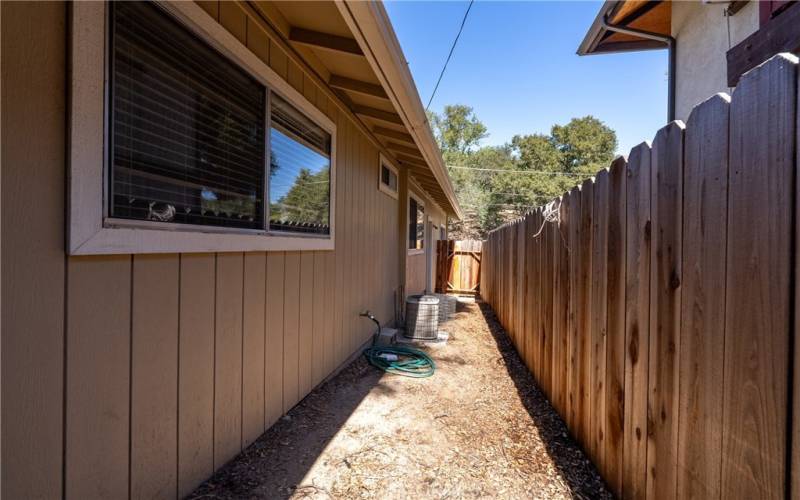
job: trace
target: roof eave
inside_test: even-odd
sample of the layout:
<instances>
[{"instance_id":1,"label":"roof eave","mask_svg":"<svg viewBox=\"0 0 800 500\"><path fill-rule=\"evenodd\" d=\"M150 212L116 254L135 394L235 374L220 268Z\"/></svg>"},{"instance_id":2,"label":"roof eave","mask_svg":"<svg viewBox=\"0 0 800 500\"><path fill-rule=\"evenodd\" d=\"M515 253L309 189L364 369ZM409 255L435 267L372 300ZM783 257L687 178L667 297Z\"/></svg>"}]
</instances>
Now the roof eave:
<instances>
[{"instance_id":1,"label":"roof eave","mask_svg":"<svg viewBox=\"0 0 800 500\"><path fill-rule=\"evenodd\" d=\"M407 129L413 138L450 205L449 214L459 220L463 218L463 212L458 202L438 146L428 123L426 114L401 48L382 3L353 0L336 0L337 7L359 44Z\"/></svg>"},{"instance_id":2,"label":"roof eave","mask_svg":"<svg viewBox=\"0 0 800 500\"><path fill-rule=\"evenodd\" d=\"M604 30L603 25L603 19L608 15L612 14L618 7L621 2L618 0L606 0L600 9L579 47L576 54L583 56L593 54L596 46Z\"/></svg>"}]
</instances>

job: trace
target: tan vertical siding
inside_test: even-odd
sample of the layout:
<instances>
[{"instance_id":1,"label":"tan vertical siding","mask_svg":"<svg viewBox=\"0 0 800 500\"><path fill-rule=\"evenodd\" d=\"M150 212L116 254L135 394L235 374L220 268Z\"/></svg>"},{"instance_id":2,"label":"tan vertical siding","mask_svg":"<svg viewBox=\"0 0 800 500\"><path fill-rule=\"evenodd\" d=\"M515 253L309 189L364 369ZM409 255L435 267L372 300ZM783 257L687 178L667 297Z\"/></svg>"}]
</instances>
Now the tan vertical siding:
<instances>
[{"instance_id":1,"label":"tan vertical siding","mask_svg":"<svg viewBox=\"0 0 800 500\"><path fill-rule=\"evenodd\" d=\"M301 398L310 392L312 388L313 340L313 317L314 267L314 252L302 252L300 259L300 291L298 303L303 312L299 317L298 330L298 379L299 397Z\"/></svg>"},{"instance_id":2,"label":"tan vertical siding","mask_svg":"<svg viewBox=\"0 0 800 500\"><path fill-rule=\"evenodd\" d=\"M243 385L242 398L243 417L242 426L242 447L245 447L257 438L265 429L265 317L266 287L266 254L260 252L244 254L243 329L243 347L242 356L243 364L242 381Z\"/></svg>"},{"instance_id":3,"label":"tan vertical siding","mask_svg":"<svg viewBox=\"0 0 800 500\"><path fill-rule=\"evenodd\" d=\"M3 127L3 426L2 495L9 498L60 497L77 498L175 497L184 496L263 432L351 355L372 334L372 325L356 314L370 308L385 324L394 320L394 297L401 280L405 226L397 230L405 205L377 191L378 150L332 102L237 3L201 2L202 7L337 123L336 247L334 251L115 256L64 258L65 29L67 9L62 5L3 4L3 85L22 99L4 103L3 120L13 119L15 127ZM20 203L20 194L38 204Z\"/></svg>"},{"instance_id":4,"label":"tan vertical siding","mask_svg":"<svg viewBox=\"0 0 800 500\"><path fill-rule=\"evenodd\" d=\"M326 252L319 252L313 253L313 274L312 279L313 285L312 308L312 330L311 381L313 387L321 382L326 372L324 359L325 353L325 326L326 322L325 313L325 280Z\"/></svg>"},{"instance_id":5,"label":"tan vertical siding","mask_svg":"<svg viewBox=\"0 0 800 500\"><path fill-rule=\"evenodd\" d=\"M64 365L64 290L65 282L64 235L64 215L65 24L66 5L62 4L3 3L2 8L2 130L2 329L2 385L2 444L0 494L3 498L61 497Z\"/></svg>"},{"instance_id":6,"label":"tan vertical siding","mask_svg":"<svg viewBox=\"0 0 800 500\"><path fill-rule=\"evenodd\" d=\"M133 260L131 329L131 496L135 498L169 498L175 496L177 489L177 429L179 274L179 256L174 255L136 255Z\"/></svg>"},{"instance_id":7,"label":"tan vertical siding","mask_svg":"<svg viewBox=\"0 0 800 500\"><path fill-rule=\"evenodd\" d=\"M220 467L241 451L242 415L242 346L243 286L243 255L239 253L217 254L215 342L214 437L214 467Z\"/></svg>"},{"instance_id":8,"label":"tan vertical siding","mask_svg":"<svg viewBox=\"0 0 800 500\"><path fill-rule=\"evenodd\" d=\"M128 496L129 473L130 401L130 367L131 355L130 318L132 265L130 256L78 257L69 259L67 299L66 412L65 495L67 499L104 498L124 498ZM15 449L4 438L3 443L4 450ZM20 470L18 480L32 472ZM31 364L27 371L39 370L38 366ZM27 481L36 482L40 478L28 476ZM4 340L9 331L4 329ZM3 384L9 383L4 376Z\"/></svg>"},{"instance_id":9,"label":"tan vertical siding","mask_svg":"<svg viewBox=\"0 0 800 500\"><path fill-rule=\"evenodd\" d=\"M299 371L298 366L299 354L300 278L300 252L287 252L285 260L284 305L284 349L283 364L284 368L283 377L284 382L283 395L283 409L285 413L300 400L299 387Z\"/></svg>"},{"instance_id":10,"label":"tan vertical siding","mask_svg":"<svg viewBox=\"0 0 800 500\"><path fill-rule=\"evenodd\" d=\"M214 402L214 348L216 260L214 254L186 254L181 256L179 352L178 435L178 492L181 497L188 494L214 471L213 450Z\"/></svg>"},{"instance_id":11,"label":"tan vertical siding","mask_svg":"<svg viewBox=\"0 0 800 500\"><path fill-rule=\"evenodd\" d=\"M284 379L283 374L283 353L284 349L283 318L284 296L282 292L284 286L285 262L285 252L273 252L267 254L267 268L266 287L267 291L266 308L266 316L267 320L266 329L266 376L265 380L267 397L266 404L267 424L271 426L282 414L284 409L283 398Z\"/></svg>"}]
</instances>

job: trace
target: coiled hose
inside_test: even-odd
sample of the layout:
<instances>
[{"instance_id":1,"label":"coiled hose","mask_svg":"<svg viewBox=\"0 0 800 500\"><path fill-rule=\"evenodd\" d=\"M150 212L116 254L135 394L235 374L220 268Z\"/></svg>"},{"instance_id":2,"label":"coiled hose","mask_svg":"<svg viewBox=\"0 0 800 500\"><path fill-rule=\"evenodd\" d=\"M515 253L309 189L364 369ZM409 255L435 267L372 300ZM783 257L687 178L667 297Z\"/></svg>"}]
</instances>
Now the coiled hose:
<instances>
[{"instance_id":1,"label":"coiled hose","mask_svg":"<svg viewBox=\"0 0 800 500\"><path fill-rule=\"evenodd\" d=\"M424 351L402 346L377 346L376 342L380 333L380 324L368 310L359 315L366 317L377 323L377 331L374 337L372 346L364 350L364 354L369 363L385 372L415 378L424 378L432 376L435 371L435 363ZM394 360L387 359L386 355L393 355L398 358Z\"/></svg>"}]
</instances>

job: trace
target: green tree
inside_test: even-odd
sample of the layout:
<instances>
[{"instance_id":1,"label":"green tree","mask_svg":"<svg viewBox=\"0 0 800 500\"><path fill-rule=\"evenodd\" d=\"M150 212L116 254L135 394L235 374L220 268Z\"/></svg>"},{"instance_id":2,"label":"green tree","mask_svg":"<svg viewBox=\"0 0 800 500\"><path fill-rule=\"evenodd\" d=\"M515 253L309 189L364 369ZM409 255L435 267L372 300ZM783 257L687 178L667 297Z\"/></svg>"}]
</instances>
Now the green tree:
<instances>
[{"instance_id":1,"label":"green tree","mask_svg":"<svg viewBox=\"0 0 800 500\"><path fill-rule=\"evenodd\" d=\"M299 171L294 183L287 193L271 205L270 212L270 217L273 221L318 224L326 226L329 224L329 169L325 169L313 174L309 169L304 168Z\"/></svg>"},{"instance_id":2,"label":"green tree","mask_svg":"<svg viewBox=\"0 0 800 500\"><path fill-rule=\"evenodd\" d=\"M429 118L449 171L457 197L465 215L462 221L450 225L451 236L458 239L483 238L490 229L519 216L531 208L543 205L608 165L613 158L617 144L615 132L595 117L589 116L573 119L565 125L554 125L549 134L515 135L510 142L501 146L480 146L481 140L488 136L487 129L470 107L462 105L445 106L443 114L429 113Z\"/></svg>"},{"instance_id":3,"label":"green tree","mask_svg":"<svg viewBox=\"0 0 800 500\"><path fill-rule=\"evenodd\" d=\"M442 115L431 112L427 114L435 135L444 155L465 155L472 151L479 144L481 140L488 136L486 127L476 116L472 108L467 105L445 105Z\"/></svg>"},{"instance_id":4,"label":"green tree","mask_svg":"<svg viewBox=\"0 0 800 500\"><path fill-rule=\"evenodd\" d=\"M617 145L617 141L615 132L595 117L590 115L582 118L573 118L566 126L554 125L551 130L551 137L555 146L562 154L561 164L565 171L593 174L606 166L613 158Z\"/></svg>"}]
</instances>

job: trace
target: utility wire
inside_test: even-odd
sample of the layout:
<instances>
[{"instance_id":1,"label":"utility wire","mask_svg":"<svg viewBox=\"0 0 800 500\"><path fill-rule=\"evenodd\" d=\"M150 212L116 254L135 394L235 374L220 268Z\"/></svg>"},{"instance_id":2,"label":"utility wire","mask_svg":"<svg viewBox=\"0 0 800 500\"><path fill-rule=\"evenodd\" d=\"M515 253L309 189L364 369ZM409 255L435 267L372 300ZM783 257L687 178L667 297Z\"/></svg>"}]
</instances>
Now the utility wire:
<instances>
[{"instance_id":1,"label":"utility wire","mask_svg":"<svg viewBox=\"0 0 800 500\"><path fill-rule=\"evenodd\" d=\"M443 77L449 62L451 58L460 36L463 30L467 17L474 2L474 0L470 0L470 2L462 20L459 30L455 38L443 67L436 84L428 103L426 107L427 112L437 91L440 83Z\"/></svg>"},{"instance_id":2,"label":"utility wire","mask_svg":"<svg viewBox=\"0 0 800 500\"><path fill-rule=\"evenodd\" d=\"M460 166L448 165L447 168L479 171L514 173L531 174L548 175L560 175L584 177L590 177L592 174L586 174L571 172L541 171L529 170L495 169Z\"/></svg>"}]
</instances>

